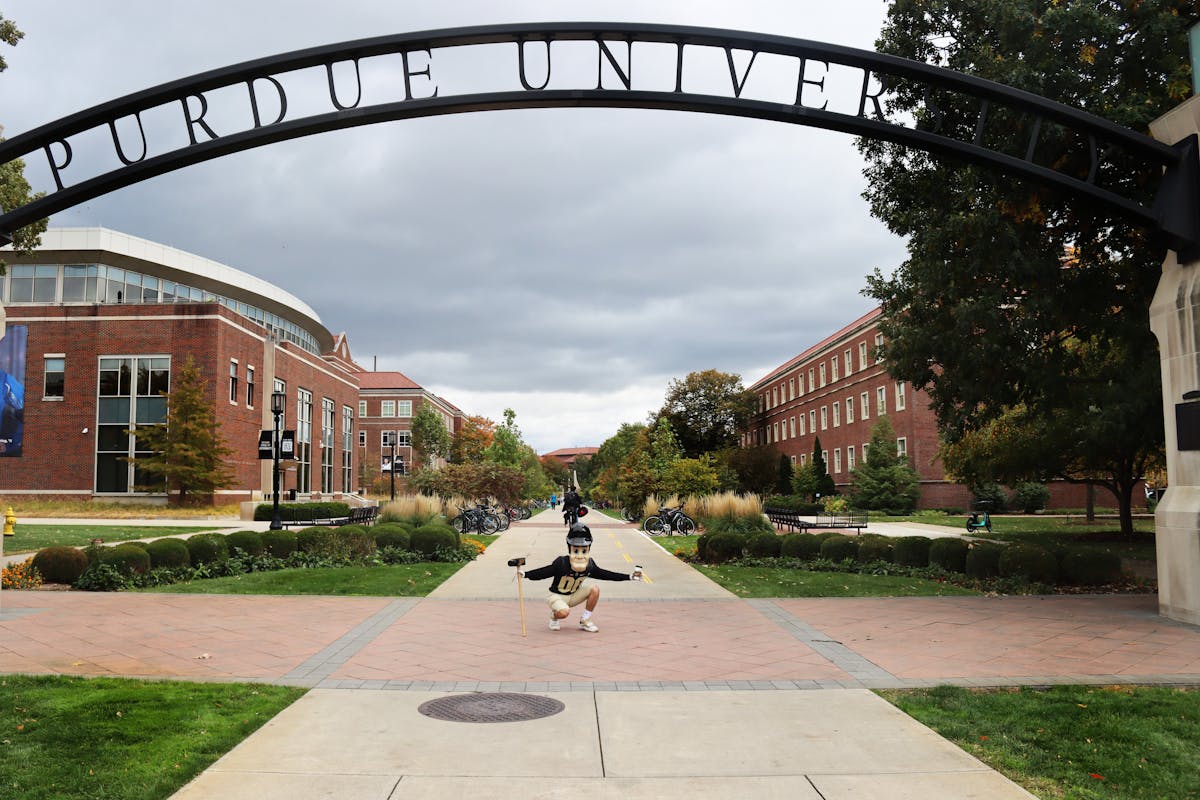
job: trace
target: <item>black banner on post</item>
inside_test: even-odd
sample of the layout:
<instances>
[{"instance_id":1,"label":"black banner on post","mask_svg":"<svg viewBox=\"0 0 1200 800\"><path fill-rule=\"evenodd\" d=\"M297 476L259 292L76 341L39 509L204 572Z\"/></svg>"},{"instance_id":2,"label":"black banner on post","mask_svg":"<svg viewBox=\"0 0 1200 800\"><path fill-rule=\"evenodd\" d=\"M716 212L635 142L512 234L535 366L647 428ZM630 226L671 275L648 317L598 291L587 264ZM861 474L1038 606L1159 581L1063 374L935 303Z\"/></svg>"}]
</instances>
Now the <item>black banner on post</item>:
<instances>
[{"instance_id":1,"label":"black banner on post","mask_svg":"<svg viewBox=\"0 0 1200 800\"><path fill-rule=\"evenodd\" d=\"M294 460L295 456L295 430L283 430L280 445L280 458L284 460Z\"/></svg>"},{"instance_id":2,"label":"black banner on post","mask_svg":"<svg viewBox=\"0 0 1200 800\"><path fill-rule=\"evenodd\" d=\"M258 445L258 460L269 460L273 459L272 430L261 430Z\"/></svg>"}]
</instances>

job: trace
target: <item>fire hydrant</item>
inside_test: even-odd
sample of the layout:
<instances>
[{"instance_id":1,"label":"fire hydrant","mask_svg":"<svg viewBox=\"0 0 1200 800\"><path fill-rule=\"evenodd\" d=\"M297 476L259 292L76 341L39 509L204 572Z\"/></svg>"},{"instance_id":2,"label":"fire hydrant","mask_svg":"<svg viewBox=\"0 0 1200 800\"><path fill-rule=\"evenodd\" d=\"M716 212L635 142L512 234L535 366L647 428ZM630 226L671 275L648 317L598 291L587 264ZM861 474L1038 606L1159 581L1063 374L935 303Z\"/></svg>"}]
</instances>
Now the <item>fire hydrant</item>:
<instances>
[{"instance_id":1,"label":"fire hydrant","mask_svg":"<svg viewBox=\"0 0 1200 800\"><path fill-rule=\"evenodd\" d=\"M16 522L16 517L11 505L6 510L4 516L4 522L3 535L8 536L15 535L14 526Z\"/></svg>"}]
</instances>

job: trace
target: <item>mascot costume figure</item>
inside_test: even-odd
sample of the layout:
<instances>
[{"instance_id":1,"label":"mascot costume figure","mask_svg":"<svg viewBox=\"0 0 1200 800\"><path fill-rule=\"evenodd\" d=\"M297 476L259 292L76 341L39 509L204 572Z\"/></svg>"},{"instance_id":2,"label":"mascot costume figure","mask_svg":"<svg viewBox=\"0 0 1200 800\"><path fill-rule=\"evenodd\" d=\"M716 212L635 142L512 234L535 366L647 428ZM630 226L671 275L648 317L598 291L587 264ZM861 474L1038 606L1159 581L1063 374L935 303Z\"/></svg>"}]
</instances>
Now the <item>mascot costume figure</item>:
<instances>
[{"instance_id":1,"label":"mascot costume figure","mask_svg":"<svg viewBox=\"0 0 1200 800\"><path fill-rule=\"evenodd\" d=\"M617 581L642 580L642 569L638 565L631 574L617 573L599 567L589 555L593 537L588 526L578 522L571 526L567 536L568 554L557 558L549 565L523 572L523 577L532 580L551 579L550 593L547 599L552 615L548 628L556 631L560 629L560 621L569 616L570 608L582 603L586 606L578 626L581 630L594 633L599 631L592 616L600 595L599 586L586 579Z\"/></svg>"}]
</instances>

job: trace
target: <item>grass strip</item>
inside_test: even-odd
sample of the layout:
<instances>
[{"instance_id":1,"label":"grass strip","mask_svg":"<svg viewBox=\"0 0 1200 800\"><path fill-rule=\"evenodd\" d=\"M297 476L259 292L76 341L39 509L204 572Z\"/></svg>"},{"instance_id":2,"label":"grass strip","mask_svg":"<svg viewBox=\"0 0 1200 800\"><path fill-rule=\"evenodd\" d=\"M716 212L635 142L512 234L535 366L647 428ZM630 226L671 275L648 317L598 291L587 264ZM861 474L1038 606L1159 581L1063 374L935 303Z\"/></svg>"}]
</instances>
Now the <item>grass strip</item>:
<instances>
[{"instance_id":1,"label":"grass strip","mask_svg":"<svg viewBox=\"0 0 1200 800\"><path fill-rule=\"evenodd\" d=\"M86 547L94 539L98 538L107 543L169 536L215 530L218 526L183 526L62 525L18 523L15 527L14 535L6 537L3 544L5 554L32 553L46 547L57 546Z\"/></svg>"},{"instance_id":2,"label":"grass strip","mask_svg":"<svg viewBox=\"0 0 1200 800\"><path fill-rule=\"evenodd\" d=\"M163 682L102 678L89 679L59 676L8 676L0 677L0 797L45 800L84 798L91 800L160 800L169 796L304 693L303 689L260 684Z\"/></svg>"},{"instance_id":3,"label":"grass strip","mask_svg":"<svg viewBox=\"0 0 1200 800\"><path fill-rule=\"evenodd\" d=\"M149 588L140 591L167 593L288 595L389 596L425 596L461 568L463 563L424 562L419 564L295 569L251 573L227 577L206 579Z\"/></svg>"},{"instance_id":4,"label":"grass strip","mask_svg":"<svg viewBox=\"0 0 1200 800\"><path fill-rule=\"evenodd\" d=\"M928 579L890 575L874 575L838 572L813 572L795 569L693 564L695 568L739 597L751 598L846 597L905 597L909 596L978 595L977 591Z\"/></svg>"},{"instance_id":5,"label":"grass strip","mask_svg":"<svg viewBox=\"0 0 1200 800\"><path fill-rule=\"evenodd\" d=\"M1044 800L1067 798L1071 800L1151 800L1200 798L1200 691L1168 687L1086 686L978 690L950 687L905 691L880 691L879 695Z\"/></svg>"}]
</instances>

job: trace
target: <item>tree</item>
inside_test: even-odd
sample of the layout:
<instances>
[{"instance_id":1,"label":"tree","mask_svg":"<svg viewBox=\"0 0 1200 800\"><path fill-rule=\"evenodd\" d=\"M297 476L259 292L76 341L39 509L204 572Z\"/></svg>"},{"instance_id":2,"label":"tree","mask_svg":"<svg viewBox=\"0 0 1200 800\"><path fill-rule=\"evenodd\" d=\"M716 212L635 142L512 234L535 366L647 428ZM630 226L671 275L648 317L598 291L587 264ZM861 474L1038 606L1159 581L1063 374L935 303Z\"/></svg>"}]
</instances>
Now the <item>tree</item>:
<instances>
[{"instance_id":1,"label":"tree","mask_svg":"<svg viewBox=\"0 0 1200 800\"><path fill-rule=\"evenodd\" d=\"M898 510L909 511L915 508L919 494L919 475L910 465L906 456L900 456L897 452L895 432L888 418L884 416L879 419L872 428L870 442L865 456L853 473L853 482L850 492L852 503L856 508L866 510Z\"/></svg>"},{"instance_id":2,"label":"tree","mask_svg":"<svg viewBox=\"0 0 1200 800\"><path fill-rule=\"evenodd\" d=\"M413 417L411 427L413 452L420 466L430 466L435 458L444 458L449 454L451 443L451 436L441 416L427 403L422 403Z\"/></svg>"},{"instance_id":3,"label":"tree","mask_svg":"<svg viewBox=\"0 0 1200 800\"><path fill-rule=\"evenodd\" d=\"M650 431L649 448L650 469L655 478L657 485L655 490L663 494L666 490L662 485L671 467L684 455L670 421L664 417L660 417Z\"/></svg>"},{"instance_id":4,"label":"tree","mask_svg":"<svg viewBox=\"0 0 1200 800\"><path fill-rule=\"evenodd\" d=\"M737 491L759 494L767 494L777 482L778 450L772 445L749 447L733 447L722 451L721 456L724 462L737 476Z\"/></svg>"},{"instance_id":5,"label":"tree","mask_svg":"<svg viewBox=\"0 0 1200 800\"><path fill-rule=\"evenodd\" d=\"M217 427L216 417L208 387L192 357L188 356L173 380L170 393L162 393L167 400L167 414L163 423L138 426L126 432L136 437L136 451L140 454L133 459L138 477L158 478L153 486L148 482L136 487L139 491L159 491L165 487L174 502L186 506L197 494L209 502L214 491L229 485L233 479L227 465L232 452L223 442Z\"/></svg>"},{"instance_id":6,"label":"tree","mask_svg":"<svg viewBox=\"0 0 1200 800\"><path fill-rule=\"evenodd\" d=\"M757 411L757 399L754 393L743 388L740 376L711 370L690 373L682 380L673 380L669 386L664 405L653 417L669 419L685 455L691 457L710 452L714 452L736 444L738 436Z\"/></svg>"},{"instance_id":7,"label":"tree","mask_svg":"<svg viewBox=\"0 0 1200 800\"><path fill-rule=\"evenodd\" d=\"M814 480L813 497L829 497L837 494L836 485L831 475L829 475L827 466L819 437L814 437L814 447L809 464Z\"/></svg>"},{"instance_id":8,"label":"tree","mask_svg":"<svg viewBox=\"0 0 1200 800\"><path fill-rule=\"evenodd\" d=\"M452 437L449 460L453 463L463 463L483 461L484 453L493 440L496 424L491 420L481 416L468 416L463 419L461 427Z\"/></svg>"},{"instance_id":9,"label":"tree","mask_svg":"<svg viewBox=\"0 0 1200 800\"><path fill-rule=\"evenodd\" d=\"M0 211L7 212L43 197L44 193L31 194L29 184L24 175L24 162L19 158L0 165ZM40 234L46 230L47 220L43 219L13 232L13 247L17 253L28 254L40 245ZM0 41L14 47L24 35L11 20L6 19L0 13ZM0 53L0 73L7 69L7 63ZM5 262L0 258L0 277L6 273Z\"/></svg>"},{"instance_id":10,"label":"tree","mask_svg":"<svg viewBox=\"0 0 1200 800\"><path fill-rule=\"evenodd\" d=\"M1116 488L1123 530L1133 530L1128 500L1138 466L1158 459L1163 440L1158 351L1145 315L1157 283L1162 254L1142 229L1079 201L1015 177L996 174L884 142L862 140L872 213L907 240L908 258L889 278L877 271L868 281L867 293L881 302L888 371L928 393L943 440L952 446L1019 407L1036 419L1053 420L1058 446L1068 448L1046 462L1048 474L1078 481L1107 469L1106 481ZM1028 90L1139 130L1189 93L1184 14L1192 5L1178 0L1145 0L1139 3L1014 0L896 0L876 47L883 52L932 63ZM939 93L936 116L925 103L923 87L900 82L889 99L889 114L911 114L919 126L971 141L979 116L978 102ZM1071 148L1071 132L1050 124L1039 129L1036 158L1086 180L1092 167L1087 148ZM1023 155L1031 138L1030 119L998 108L983 133L990 148ZM1148 202L1159 170L1118 160L1101 169L1105 186Z\"/></svg>"},{"instance_id":11,"label":"tree","mask_svg":"<svg viewBox=\"0 0 1200 800\"><path fill-rule=\"evenodd\" d=\"M776 493L785 495L791 493L791 485L794 472L790 457L785 454L780 454L778 472L778 477L775 488Z\"/></svg>"},{"instance_id":12,"label":"tree","mask_svg":"<svg viewBox=\"0 0 1200 800\"><path fill-rule=\"evenodd\" d=\"M678 459L668 469L661 482L661 490L664 495L677 495L681 498L699 497L716 492L719 486L719 479L711 455L696 459Z\"/></svg>"}]
</instances>

